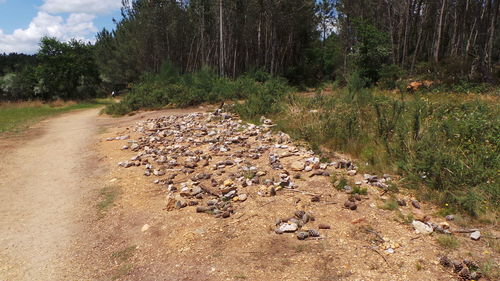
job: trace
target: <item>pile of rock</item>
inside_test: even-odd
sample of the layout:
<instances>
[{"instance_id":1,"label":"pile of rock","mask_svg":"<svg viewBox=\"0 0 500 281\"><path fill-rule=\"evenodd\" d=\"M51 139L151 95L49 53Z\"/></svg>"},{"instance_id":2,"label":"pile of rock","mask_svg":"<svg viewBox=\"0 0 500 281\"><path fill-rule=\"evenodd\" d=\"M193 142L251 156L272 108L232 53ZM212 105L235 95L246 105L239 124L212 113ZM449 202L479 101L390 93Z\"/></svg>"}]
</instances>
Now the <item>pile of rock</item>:
<instances>
[{"instance_id":1,"label":"pile of rock","mask_svg":"<svg viewBox=\"0 0 500 281\"><path fill-rule=\"evenodd\" d=\"M304 211L297 211L293 216L289 218L277 219L275 224L276 226L275 233L279 234L288 233L296 233L296 237L300 240L304 240L308 238L319 238L320 234L318 230L312 229L304 230L302 229L307 223L315 220L311 214ZM325 224L321 225L320 224L320 228L325 229L330 229L330 226L324 225Z\"/></svg>"},{"instance_id":2,"label":"pile of rock","mask_svg":"<svg viewBox=\"0 0 500 281\"><path fill-rule=\"evenodd\" d=\"M157 177L154 182L165 187L168 192L166 210L180 209L190 206L200 205L195 210L200 213L207 213L224 218L229 217L235 210L234 203L243 202L248 198L248 191L243 191L249 186L258 186L257 196L275 196L280 190L297 188L293 178L300 178L300 173L310 172L309 177L331 175L326 169L335 167L336 163L320 163L320 159L311 151L293 145L289 136L281 132L275 133L269 130L273 125L271 120L263 118L262 125L245 124L234 115L218 110L212 113L196 113L181 115L172 115L141 122L133 129L142 135L137 139L128 141L131 145L126 147L137 154L130 159L117 164L123 168L142 167L144 176ZM288 157L300 158L287 167L281 161ZM129 140L129 135L108 139L110 140ZM263 157L269 161L258 162L265 167L259 168L257 162ZM351 164L339 164L343 167L355 167ZM296 173L293 177L290 172Z\"/></svg>"},{"instance_id":3,"label":"pile of rock","mask_svg":"<svg viewBox=\"0 0 500 281\"><path fill-rule=\"evenodd\" d=\"M453 261L444 255L439 261L442 266L446 268L451 268L456 275L463 280L476 280L481 279L482 275L479 269L479 267L475 262L465 259L462 261Z\"/></svg>"}]
</instances>

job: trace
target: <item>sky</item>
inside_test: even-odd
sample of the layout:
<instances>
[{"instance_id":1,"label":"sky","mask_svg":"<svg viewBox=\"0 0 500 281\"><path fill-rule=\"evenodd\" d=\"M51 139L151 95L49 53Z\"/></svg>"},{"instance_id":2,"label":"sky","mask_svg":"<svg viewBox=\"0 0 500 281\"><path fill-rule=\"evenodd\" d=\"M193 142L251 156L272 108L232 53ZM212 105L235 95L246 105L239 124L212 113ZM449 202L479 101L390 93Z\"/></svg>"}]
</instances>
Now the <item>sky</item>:
<instances>
[{"instance_id":1,"label":"sky","mask_svg":"<svg viewBox=\"0 0 500 281\"><path fill-rule=\"evenodd\" d=\"M114 25L112 21L113 18L120 19L120 14L121 0L0 0L0 53L11 53L11 52L32 54L37 52L40 39L44 36L55 37L60 40L65 41L75 38L80 40L94 42L96 33L104 28L112 29Z\"/></svg>"}]
</instances>

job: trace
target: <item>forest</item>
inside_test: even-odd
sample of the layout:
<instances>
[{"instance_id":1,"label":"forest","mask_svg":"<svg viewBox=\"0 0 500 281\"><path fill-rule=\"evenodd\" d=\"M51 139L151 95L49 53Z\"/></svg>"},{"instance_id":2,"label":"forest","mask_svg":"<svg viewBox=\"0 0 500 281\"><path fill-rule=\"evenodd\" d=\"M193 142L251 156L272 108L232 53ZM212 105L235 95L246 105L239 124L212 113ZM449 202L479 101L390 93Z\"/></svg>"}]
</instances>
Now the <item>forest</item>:
<instances>
[{"instance_id":1,"label":"forest","mask_svg":"<svg viewBox=\"0 0 500 281\"><path fill-rule=\"evenodd\" d=\"M269 0L177 0L123 0L122 19L114 19L114 30L103 30L97 34L95 45L75 41L69 43L42 41L40 51L32 57L14 53L0 55L1 99L18 99L83 98L100 93L124 89L136 82L146 73L158 73L165 64L173 66L181 73L193 73L207 66L219 76L233 79L251 72L259 71L286 78L291 84L302 88L316 86L324 81L336 81L344 85L353 72L358 72L366 81L367 86L380 82L391 85L400 78L407 77L431 78L445 85L479 83L496 83L500 74L499 0L358 0L354 1L338 0ZM73 73L59 73L45 68L52 55L61 64L69 64L73 70L77 59L87 64ZM60 75L58 79L68 80L64 75L72 75L73 82L64 89L55 89L45 84L44 74Z\"/></svg>"},{"instance_id":2,"label":"forest","mask_svg":"<svg viewBox=\"0 0 500 281\"><path fill-rule=\"evenodd\" d=\"M24 100L85 99L107 95L114 91L124 95L120 102L109 105L104 112L121 116L141 109L157 109L167 107L182 107L233 100L243 101L231 108L245 120L257 122L262 115L275 119L279 129L307 142L313 150L326 156L328 150L344 152L358 159L373 171L394 172L404 176L406 186L419 190L424 199L448 204L451 213L456 208L476 217L490 207L497 211L500 203L497 168L500 164L500 115L498 104L500 72L500 0L181 0L122 0L121 19L114 19L115 28L99 31L93 44L77 41L61 42L54 38L42 38L39 52L33 55L13 54L0 55L0 100ZM296 94L305 91L311 92L313 97ZM412 87L412 82L422 87Z\"/></svg>"}]
</instances>

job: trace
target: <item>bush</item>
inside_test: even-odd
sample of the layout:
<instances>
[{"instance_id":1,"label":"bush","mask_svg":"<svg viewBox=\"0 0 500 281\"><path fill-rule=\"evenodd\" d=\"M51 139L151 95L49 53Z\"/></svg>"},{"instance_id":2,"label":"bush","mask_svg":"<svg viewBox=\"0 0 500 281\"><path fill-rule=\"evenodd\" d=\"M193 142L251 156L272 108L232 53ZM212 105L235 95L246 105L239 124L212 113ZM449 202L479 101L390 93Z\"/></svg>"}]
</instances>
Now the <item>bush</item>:
<instances>
[{"instance_id":1,"label":"bush","mask_svg":"<svg viewBox=\"0 0 500 281\"><path fill-rule=\"evenodd\" d=\"M116 115L121 115L141 109L158 109L168 105L183 107L193 106L203 103L217 103L225 100L248 99L243 109L238 109L241 114L252 118L278 110L278 103L291 89L284 80L276 78L270 78L268 74L261 71L257 71L233 80L219 76L208 67L204 67L198 72L191 74L180 75L176 69L169 64L165 64L157 74L146 73L141 77L140 81L132 86L130 93L126 95L120 103L108 106L105 113Z\"/></svg>"},{"instance_id":2,"label":"bush","mask_svg":"<svg viewBox=\"0 0 500 281\"><path fill-rule=\"evenodd\" d=\"M379 84L382 89L394 89L398 87L398 86L397 82L403 77L404 73L404 72L399 66L395 65L391 64L393 65L384 65L380 71L380 75Z\"/></svg>"},{"instance_id":3,"label":"bush","mask_svg":"<svg viewBox=\"0 0 500 281\"><path fill-rule=\"evenodd\" d=\"M317 147L323 146L331 150L347 153L359 159L361 163L368 163L371 172L398 172L404 176L409 187L414 187L428 194L427 199L440 204L448 204L473 216L481 214L487 206L497 209L500 205L500 189L497 170L500 165L500 114L498 106L486 102L461 100L453 101L439 99L439 103L414 95L408 100L373 94L371 90L359 88L361 78L354 76L349 82L350 88L330 96L319 96L312 98L294 97L283 107L286 109L273 115L280 129L288 133L293 137L302 139ZM430 189L419 189L423 185Z\"/></svg>"}]
</instances>

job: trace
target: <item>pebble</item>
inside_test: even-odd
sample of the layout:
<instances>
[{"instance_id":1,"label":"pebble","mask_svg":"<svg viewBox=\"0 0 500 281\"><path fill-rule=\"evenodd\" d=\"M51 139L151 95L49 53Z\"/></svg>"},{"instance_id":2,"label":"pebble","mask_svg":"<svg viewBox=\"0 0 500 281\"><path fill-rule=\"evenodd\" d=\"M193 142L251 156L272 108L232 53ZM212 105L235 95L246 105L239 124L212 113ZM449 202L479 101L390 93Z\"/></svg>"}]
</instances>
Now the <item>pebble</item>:
<instances>
[{"instance_id":1,"label":"pebble","mask_svg":"<svg viewBox=\"0 0 500 281\"><path fill-rule=\"evenodd\" d=\"M331 226L327 224L319 224L318 227L320 229L331 229Z\"/></svg>"},{"instance_id":2,"label":"pebble","mask_svg":"<svg viewBox=\"0 0 500 281\"><path fill-rule=\"evenodd\" d=\"M301 231L302 232L298 232L297 235L297 239L300 240L304 240L309 237L309 232Z\"/></svg>"},{"instance_id":3,"label":"pebble","mask_svg":"<svg viewBox=\"0 0 500 281\"><path fill-rule=\"evenodd\" d=\"M294 232L298 230L298 225L295 223L281 223L283 224L279 225L278 230L279 231L283 233L290 232Z\"/></svg>"},{"instance_id":4,"label":"pebble","mask_svg":"<svg viewBox=\"0 0 500 281\"><path fill-rule=\"evenodd\" d=\"M412 206L418 209L420 209L421 208L420 203L416 200L412 200Z\"/></svg>"},{"instance_id":5,"label":"pebble","mask_svg":"<svg viewBox=\"0 0 500 281\"><path fill-rule=\"evenodd\" d=\"M470 238L475 241L479 240L481 238L481 234L480 231L475 231L470 234Z\"/></svg>"},{"instance_id":6,"label":"pebble","mask_svg":"<svg viewBox=\"0 0 500 281\"><path fill-rule=\"evenodd\" d=\"M144 224L146 225L143 225L142 229L141 227L141 232L145 232L150 228L149 224Z\"/></svg>"},{"instance_id":7,"label":"pebble","mask_svg":"<svg viewBox=\"0 0 500 281\"><path fill-rule=\"evenodd\" d=\"M347 170L347 175L350 176L354 176L358 173L357 172L356 170L349 170L348 172Z\"/></svg>"}]
</instances>

